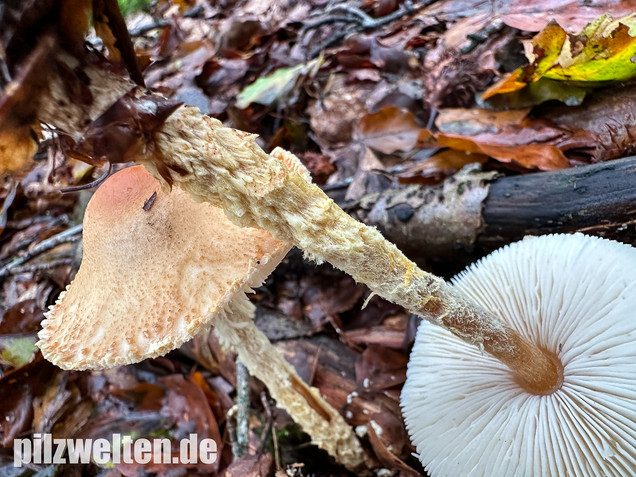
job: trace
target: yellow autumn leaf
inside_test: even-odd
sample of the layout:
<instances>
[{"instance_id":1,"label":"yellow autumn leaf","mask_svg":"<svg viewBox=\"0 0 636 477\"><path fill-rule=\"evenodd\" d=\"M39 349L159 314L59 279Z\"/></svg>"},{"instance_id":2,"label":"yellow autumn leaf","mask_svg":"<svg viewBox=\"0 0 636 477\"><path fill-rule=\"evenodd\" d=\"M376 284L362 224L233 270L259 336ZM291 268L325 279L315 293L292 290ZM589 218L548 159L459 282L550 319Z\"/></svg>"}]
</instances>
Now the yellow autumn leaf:
<instances>
[{"instance_id":1,"label":"yellow autumn leaf","mask_svg":"<svg viewBox=\"0 0 636 477\"><path fill-rule=\"evenodd\" d=\"M578 35L568 34L557 23L550 23L526 45L526 55L529 60L529 64L511 73L483 93L482 98L487 99L495 95L515 92L543 78L554 80L582 83L595 83L613 81L623 81L636 76L636 64L633 60L636 56L636 15L631 15L614 21L609 15L603 15L586 26Z\"/></svg>"}]
</instances>

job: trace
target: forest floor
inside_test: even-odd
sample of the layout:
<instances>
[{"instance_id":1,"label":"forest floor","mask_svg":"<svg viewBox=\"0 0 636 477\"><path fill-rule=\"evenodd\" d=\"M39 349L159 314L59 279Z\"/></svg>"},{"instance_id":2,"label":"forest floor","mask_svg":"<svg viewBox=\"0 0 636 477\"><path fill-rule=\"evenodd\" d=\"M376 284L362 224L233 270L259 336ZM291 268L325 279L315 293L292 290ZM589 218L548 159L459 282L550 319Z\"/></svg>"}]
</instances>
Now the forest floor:
<instances>
[{"instance_id":1,"label":"forest floor","mask_svg":"<svg viewBox=\"0 0 636 477\"><path fill-rule=\"evenodd\" d=\"M341 206L353 208L381 193L409 185L428 190L472 163L500 178L536 174L622 158L636 152L636 98L634 86L636 45L630 23L598 23L582 37L585 26L608 12L615 20L633 12L636 2L531 1L491 2L460 0L415 3L390 0L332 2L320 0L239 1L159 0L146 12L130 12L127 23L148 88L199 109L233 127L260 135L258 142L266 152L278 146L296 153L317 183ZM252 477L270 475L351 475L315 446L268 396L263 384L250 379L249 452L240 458L232 454L237 430L234 412L237 378L235 357L224 353L212 333L201 336L163 357L99 372L62 371L43 359L35 344L44 313L75 276L81 260L81 218L92 191L61 193L59 189L91 182L102 174L97 168L63 156L50 141L42 146L31 169L19 179L2 178L0 193L0 476L102 475L220 475ZM369 290L338 270L309 262L295 248L251 299L257 306L256 322L298 373L344 416L377 461L375 475L408 476L427 475L414 453L401 416L399 400L419 319L398 306L369 295ZM220 459L208 466L150 464L141 470L131 465L13 465L12 440L48 432L65 437L99 438L114 433L176 438L195 432L219 442ZM412 253L421 265L447 279L487 251L472 247L469 252L452 257ZM604 48L604 76L593 67L599 60L589 49L594 40ZM101 52L105 42L93 34L92 47Z\"/></svg>"}]
</instances>

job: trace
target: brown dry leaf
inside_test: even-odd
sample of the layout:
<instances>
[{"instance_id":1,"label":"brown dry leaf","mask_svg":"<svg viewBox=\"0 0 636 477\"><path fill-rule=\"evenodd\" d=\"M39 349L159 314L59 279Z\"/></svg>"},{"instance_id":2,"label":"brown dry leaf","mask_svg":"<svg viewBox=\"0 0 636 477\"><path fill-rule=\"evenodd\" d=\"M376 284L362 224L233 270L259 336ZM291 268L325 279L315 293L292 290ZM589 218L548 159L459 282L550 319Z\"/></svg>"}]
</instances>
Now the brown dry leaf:
<instances>
[{"instance_id":1,"label":"brown dry leaf","mask_svg":"<svg viewBox=\"0 0 636 477\"><path fill-rule=\"evenodd\" d=\"M37 144L34 139L34 135L30 126L18 127L20 128L3 129L0 133L0 174L4 174L10 172L17 172L25 170L33 165L32 159L37 149Z\"/></svg>"},{"instance_id":2,"label":"brown dry leaf","mask_svg":"<svg viewBox=\"0 0 636 477\"><path fill-rule=\"evenodd\" d=\"M313 182L319 185L324 184L332 173L335 171L335 167L331 161L326 155L308 151L299 155L301 161L310 172Z\"/></svg>"},{"instance_id":3,"label":"brown dry leaf","mask_svg":"<svg viewBox=\"0 0 636 477\"><path fill-rule=\"evenodd\" d=\"M473 138L441 133L437 135L437 145L444 147L448 147L474 153L480 153L488 155L501 162L510 162L514 161L527 168L537 168L541 170L554 170L569 167L569 162L563 153L556 146L545 144L516 144L508 145L500 143L505 138L492 138L490 134ZM516 141L515 134L510 141Z\"/></svg>"},{"instance_id":4,"label":"brown dry leaf","mask_svg":"<svg viewBox=\"0 0 636 477\"><path fill-rule=\"evenodd\" d=\"M384 390L404 383L406 376L406 369L408 357L402 352L376 345L372 345L366 348L355 364L356 371L356 379L359 383L367 380L368 386L364 386L372 390Z\"/></svg>"},{"instance_id":5,"label":"brown dry leaf","mask_svg":"<svg viewBox=\"0 0 636 477\"><path fill-rule=\"evenodd\" d=\"M528 169L552 170L569 167L570 163L564 153L570 149L593 150L595 146L595 136L580 130L571 131L554 126L545 121L526 117L527 110L498 112L476 109L451 109L441 111L436 123L441 132L434 134L424 131L420 134L420 144L432 146L446 147L475 154L486 154L501 162L515 162Z\"/></svg>"},{"instance_id":6,"label":"brown dry leaf","mask_svg":"<svg viewBox=\"0 0 636 477\"><path fill-rule=\"evenodd\" d=\"M193 382L202 390L206 397L209 405L212 410L217 421L222 421L225 417L224 410L221 402L219 398L215 392L211 389L204 377L200 372L196 371L196 372L191 373L189 379Z\"/></svg>"},{"instance_id":7,"label":"brown dry leaf","mask_svg":"<svg viewBox=\"0 0 636 477\"><path fill-rule=\"evenodd\" d=\"M596 91L586 99L582 105L573 107L558 103L545 104L540 111L542 117L548 117L558 126L575 130L578 129L587 131L596 138L596 147L592 154L594 161L603 161L633 155L636 151L636 89L636 85L630 84L611 87Z\"/></svg>"},{"instance_id":8,"label":"brown dry leaf","mask_svg":"<svg viewBox=\"0 0 636 477\"><path fill-rule=\"evenodd\" d=\"M329 92L324 99L313 101L307 111L310 117L311 128L316 135L319 143L323 148L351 141L358 119L366 113L365 100L374 88L371 84L365 84L345 85L343 76L337 76L331 84Z\"/></svg>"},{"instance_id":9,"label":"brown dry leaf","mask_svg":"<svg viewBox=\"0 0 636 477\"><path fill-rule=\"evenodd\" d=\"M246 455L234 461L225 471L225 477L268 477L272 469L273 460L271 454L267 453L265 453L258 455Z\"/></svg>"},{"instance_id":10,"label":"brown dry leaf","mask_svg":"<svg viewBox=\"0 0 636 477\"><path fill-rule=\"evenodd\" d=\"M398 151L408 152L415 147L417 143L417 139L421 129L417 122L413 113L403 108L395 107L384 107L379 112L372 114L367 114L360 119L355 133L354 138L360 141L369 147L384 154L391 154Z\"/></svg>"},{"instance_id":11,"label":"brown dry leaf","mask_svg":"<svg viewBox=\"0 0 636 477\"><path fill-rule=\"evenodd\" d=\"M44 318L44 312L38 303L38 299L30 298L19 302L7 309L0 318L0 335L34 332L38 330L40 323Z\"/></svg>"},{"instance_id":12,"label":"brown dry leaf","mask_svg":"<svg viewBox=\"0 0 636 477\"><path fill-rule=\"evenodd\" d=\"M371 415L369 419L368 429L369 441L375 453L381 464L390 469L399 470L402 476L407 477L420 477L420 473L408 465L402 460L408 456L408 439L401 417L382 409L383 412Z\"/></svg>"},{"instance_id":13,"label":"brown dry leaf","mask_svg":"<svg viewBox=\"0 0 636 477\"><path fill-rule=\"evenodd\" d=\"M477 154L467 151L452 149L447 149L433 155L429 158L407 169L399 175L399 183L414 183L426 185L437 184L447 177L458 171L463 167L468 164L476 163L483 164L488 160L488 156L483 154Z\"/></svg>"},{"instance_id":14,"label":"brown dry leaf","mask_svg":"<svg viewBox=\"0 0 636 477\"><path fill-rule=\"evenodd\" d=\"M442 2L436 2L422 12L449 21L480 15L486 15L492 18L499 17L508 25L519 30L532 31L538 31L545 27L546 23L551 20L555 20L571 32L580 31L589 22L603 14L608 13L615 17L624 16L636 11L636 0L603 0L591 2L582 2L578 0L538 0L530 2L526 0L512 0L505 2L491 2L480 0L449 0Z\"/></svg>"},{"instance_id":15,"label":"brown dry leaf","mask_svg":"<svg viewBox=\"0 0 636 477\"><path fill-rule=\"evenodd\" d=\"M408 336L407 335L409 316L405 313L401 313L385 320L381 326L371 326L359 328L344 332L343 334L347 342L358 344L371 345L378 345L389 348L400 350L406 349ZM384 300L375 300L381 302Z\"/></svg>"},{"instance_id":16,"label":"brown dry leaf","mask_svg":"<svg viewBox=\"0 0 636 477\"><path fill-rule=\"evenodd\" d=\"M57 372L57 368L40 356L36 360L16 370L8 372L0 379L0 417L0 427L2 434L1 444L6 447L10 447L14 439L22 435L32 427L33 413L33 400L44 392L46 385L54 376Z\"/></svg>"}]
</instances>

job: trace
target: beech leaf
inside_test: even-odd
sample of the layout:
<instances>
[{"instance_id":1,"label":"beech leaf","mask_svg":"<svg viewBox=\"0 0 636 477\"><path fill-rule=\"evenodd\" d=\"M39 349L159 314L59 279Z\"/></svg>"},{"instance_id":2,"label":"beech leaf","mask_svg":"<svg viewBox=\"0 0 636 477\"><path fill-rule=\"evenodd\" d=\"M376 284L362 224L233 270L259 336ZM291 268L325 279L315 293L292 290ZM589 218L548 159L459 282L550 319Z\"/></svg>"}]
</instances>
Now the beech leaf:
<instances>
[{"instance_id":1,"label":"beech leaf","mask_svg":"<svg viewBox=\"0 0 636 477\"><path fill-rule=\"evenodd\" d=\"M409 151L416 146L418 135L422 128L416 123L415 116L411 112L403 108L395 107L383 107L379 112L372 114L367 114L360 119L354 137L369 147L384 154L391 154L398 151Z\"/></svg>"},{"instance_id":2,"label":"beech leaf","mask_svg":"<svg viewBox=\"0 0 636 477\"><path fill-rule=\"evenodd\" d=\"M633 14L614 21L609 15L603 15L587 25L578 35L569 34L558 24L553 22L549 24L526 45L525 52L530 64L516 70L485 91L482 96L483 100L499 95L514 93L542 79L573 82L580 86L592 86L610 81L624 81L636 76L636 63L632 60L636 54L636 15Z\"/></svg>"}]
</instances>

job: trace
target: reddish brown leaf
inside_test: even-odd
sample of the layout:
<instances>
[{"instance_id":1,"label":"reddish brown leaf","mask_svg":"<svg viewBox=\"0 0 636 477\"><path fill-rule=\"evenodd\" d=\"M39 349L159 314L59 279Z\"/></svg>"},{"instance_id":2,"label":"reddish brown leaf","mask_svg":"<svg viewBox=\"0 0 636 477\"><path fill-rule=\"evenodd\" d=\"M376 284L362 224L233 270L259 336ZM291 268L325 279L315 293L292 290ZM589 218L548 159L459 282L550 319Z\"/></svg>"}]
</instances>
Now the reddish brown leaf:
<instances>
[{"instance_id":1,"label":"reddish brown leaf","mask_svg":"<svg viewBox=\"0 0 636 477\"><path fill-rule=\"evenodd\" d=\"M31 428L33 416L33 402L34 398L41 395L44 391L46 385L56 374L57 368L40 356L37 360L14 371L7 372L0 380L0 409L2 437L1 444L6 447L11 447L13 440Z\"/></svg>"},{"instance_id":2,"label":"reddish brown leaf","mask_svg":"<svg viewBox=\"0 0 636 477\"><path fill-rule=\"evenodd\" d=\"M409 358L402 352L375 345L370 345L362 354L356 362L356 379L359 383L366 381L365 389L378 390L385 389L402 384L406 378L406 366Z\"/></svg>"},{"instance_id":3,"label":"reddish brown leaf","mask_svg":"<svg viewBox=\"0 0 636 477\"><path fill-rule=\"evenodd\" d=\"M407 169L399 175L399 183L414 183L430 185L439 183L445 178L455 173L467 164L478 163L483 164L488 160L488 156L454 149L448 149L437 153L425 160Z\"/></svg>"},{"instance_id":4,"label":"reddish brown leaf","mask_svg":"<svg viewBox=\"0 0 636 477\"><path fill-rule=\"evenodd\" d=\"M401 475L405 477L419 477L421 474L409 466L399 457L405 444L407 439L403 425L398 417L386 412L371 416L367 427L370 442L375 453L382 465L390 469L399 470Z\"/></svg>"},{"instance_id":5,"label":"reddish brown leaf","mask_svg":"<svg viewBox=\"0 0 636 477\"><path fill-rule=\"evenodd\" d=\"M273 459L270 453L265 453L258 455L246 455L234 461L228 468L225 473L225 477L269 477L272 467Z\"/></svg>"},{"instance_id":6,"label":"reddish brown leaf","mask_svg":"<svg viewBox=\"0 0 636 477\"><path fill-rule=\"evenodd\" d=\"M564 153L570 149L587 149L592 150L595 146L595 137L584 131L571 131L557 127L546 121L525 117L528 110L495 112L476 109L450 109L441 111L436 123L441 132L434 135L427 131L421 131L420 140L422 145L447 147L473 154L486 154L501 162L515 162L528 169L552 170L569 167L570 163Z\"/></svg>"},{"instance_id":7,"label":"reddish brown leaf","mask_svg":"<svg viewBox=\"0 0 636 477\"><path fill-rule=\"evenodd\" d=\"M355 136L355 138L375 150L387 154L391 154L398 151L409 151L415 147L421 128L417 123L413 114L409 111L402 108L394 107L386 107L381 109L378 113L365 115L359 121Z\"/></svg>"}]
</instances>

